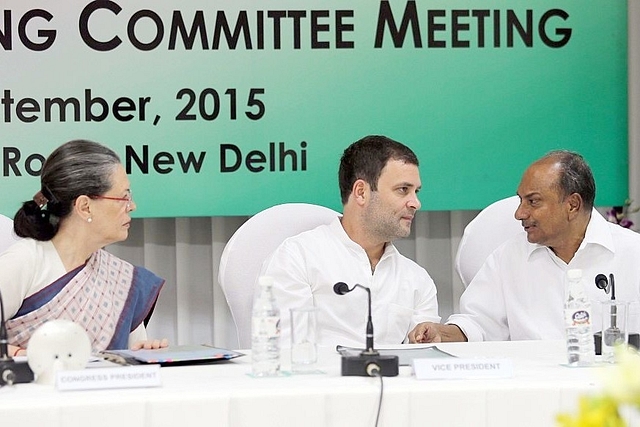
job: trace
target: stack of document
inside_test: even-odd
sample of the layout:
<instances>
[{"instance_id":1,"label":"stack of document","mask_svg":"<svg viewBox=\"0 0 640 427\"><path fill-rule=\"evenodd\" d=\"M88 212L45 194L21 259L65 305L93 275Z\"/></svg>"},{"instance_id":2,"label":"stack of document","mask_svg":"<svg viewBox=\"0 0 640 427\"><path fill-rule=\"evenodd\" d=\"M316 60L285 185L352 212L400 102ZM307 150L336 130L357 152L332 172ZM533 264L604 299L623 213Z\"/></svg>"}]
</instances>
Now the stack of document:
<instances>
[{"instance_id":1,"label":"stack of document","mask_svg":"<svg viewBox=\"0 0 640 427\"><path fill-rule=\"evenodd\" d=\"M101 353L104 358L113 362L124 364L160 364L161 366L182 365L205 363L210 363L228 360L245 355L244 354L231 350L204 345L178 345L159 349L147 350L143 349L137 350L108 350Z\"/></svg>"}]
</instances>

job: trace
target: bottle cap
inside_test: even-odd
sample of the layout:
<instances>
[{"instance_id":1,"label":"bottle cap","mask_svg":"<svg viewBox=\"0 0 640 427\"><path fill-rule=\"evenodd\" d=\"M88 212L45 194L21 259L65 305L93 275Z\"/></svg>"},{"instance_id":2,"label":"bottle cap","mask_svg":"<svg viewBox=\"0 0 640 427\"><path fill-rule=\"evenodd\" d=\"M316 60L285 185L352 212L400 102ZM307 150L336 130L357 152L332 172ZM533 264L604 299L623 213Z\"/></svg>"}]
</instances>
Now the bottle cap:
<instances>
[{"instance_id":1,"label":"bottle cap","mask_svg":"<svg viewBox=\"0 0 640 427\"><path fill-rule=\"evenodd\" d=\"M582 270L580 269L571 269L567 271L567 277L570 279L581 279L582 277Z\"/></svg>"},{"instance_id":2,"label":"bottle cap","mask_svg":"<svg viewBox=\"0 0 640 427\"><path fill-rule=\"evenodd\" d=\"M274 281L273 277L269 276L260 276L258 279L259 285L262 287L272 287L274 282Z\"/></svg>"}]
</instances>

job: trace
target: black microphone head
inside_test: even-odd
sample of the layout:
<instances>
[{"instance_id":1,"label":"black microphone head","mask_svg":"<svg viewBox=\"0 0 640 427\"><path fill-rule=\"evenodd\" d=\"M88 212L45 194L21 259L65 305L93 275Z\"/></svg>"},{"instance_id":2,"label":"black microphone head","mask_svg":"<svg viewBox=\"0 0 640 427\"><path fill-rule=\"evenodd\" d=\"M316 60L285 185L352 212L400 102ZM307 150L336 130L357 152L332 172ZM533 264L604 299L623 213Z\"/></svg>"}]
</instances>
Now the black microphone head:
<instances>
[{"instance_id":1,"label":"black microphone head","mask_svg":"<svg viewBox=\"0 0 640 427\"><path fill-rule=\"evenodd\" d=\"M344 295L349 292L350 292L349 288L347 284L343 282L338 282L334 285L333 289L336 294L340 295Z\"/></svg>"},{"instance_id":2,"label":"black microphone head","mask_svg":"<svg viewBox=\"0 0 640 427\"><path fill-rule=\"evenodd\" d=\"M608 291L607 286L608 288L608 281L607 277L603 274L598 274L595 278L595 283L598 288L603 290Z\"/></svg>"}]
</instances>

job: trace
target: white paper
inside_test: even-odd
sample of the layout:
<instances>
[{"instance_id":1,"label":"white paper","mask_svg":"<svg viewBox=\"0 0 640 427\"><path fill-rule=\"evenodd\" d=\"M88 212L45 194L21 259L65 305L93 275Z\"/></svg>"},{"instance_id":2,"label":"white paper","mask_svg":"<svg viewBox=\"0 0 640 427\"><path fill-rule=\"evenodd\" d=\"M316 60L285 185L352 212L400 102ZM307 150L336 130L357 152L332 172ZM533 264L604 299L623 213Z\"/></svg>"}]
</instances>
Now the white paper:
<instances>
[{"instance_id":1,"label":"white paper","mask_svg":"<svg viewBox=\"0 0 640 427\"><path fill-rule=\"evenodd\" d=\"M484 378L508 378L513 376L513 365L511 359L475 358L470 359L460 358L430 358L426 359L413 359L413 366L414 373L417 379L461 379Z\"/></svg>"},{"instance_id":2,"label":"white paper","mask_svg":"<svg viewBox=\"0 0 640 427\"><path fill-rule=\"evenodd\" d=\"M59 390L81 390L102 389L125 388L152 387L161 386L160 365L153 364L149 365L123 366L104 368L95 368L80 370L76 370L60 371L56 373L56 388Z\"/></svg>"}]
</instances>

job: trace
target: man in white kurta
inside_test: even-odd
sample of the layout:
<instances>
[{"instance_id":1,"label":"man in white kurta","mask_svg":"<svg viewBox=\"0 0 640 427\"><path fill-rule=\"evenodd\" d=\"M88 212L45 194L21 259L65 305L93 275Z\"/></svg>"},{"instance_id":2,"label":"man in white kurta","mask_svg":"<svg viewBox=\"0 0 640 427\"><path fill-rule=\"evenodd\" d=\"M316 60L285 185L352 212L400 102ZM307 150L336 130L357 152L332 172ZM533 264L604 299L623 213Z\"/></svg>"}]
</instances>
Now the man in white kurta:
<instances>
[{"instance_id":1,"label":"man in white kurta","mask_svg":"<svg viewBox=\"0 0 640 427\"><path fill-rule=\"evenodd\" d=\"M282 342L287 342L290 328L287 308L301 306L315 306L321 309L318 316L319 343L325 345L342 345L363 347L365 343L365 333L368 308L366 291L358 289L341 296L333 292L333 285L338 282L344 282L352 286L357 283L370 288L372 303L372 318L374 326L374 339L376 344L400 344L406 339L408 332L421 322L430 321L439 321L435 284L424 269L399 253L393 244L387 244L373 274L367 255L362 247L350 239L342 227L339 217L330 224L321 226L286 240L265 264L263 273L274 278L274 296L282 310L281 319Z\"/></svg>"},{"instance_id":2,"label":"man in white kurta","mask_svg":"<svg viewBox=\"0 0 640 427\"><path fill-rule=\"evenodd\" d=\"M351 288L357 284L370 288L375 344L400 344L406 340L410 330L420 322L439 320L435 285L425 270L412 261L400 255L391 242L396 239L409 236L413 219L421 204L417 196L421 186L417 157L407 146L386 137L374 135L365 137L350 145L342 155L338 174L343 214L332 223L286 240L264 264L261 274L274 277L273 293L281 310L281 341L287 344L290 333L289 308L311 306L319 308L318 320L319 345L342 345L364 347L368 312L366 291L359 288L344 295L334 294L333 287L338 282L344 282Z\"/></svg>"},{"instance_id":3,"label":"man in white kurta","mask_svg":"<svg viewBox=\"0 0 640 427\"><path fill-rule=\"evenodd\" d=\"M638 302L640 298L640 236L615 224L608 223L593 207L595 196L595 182L590 168L579 154L562 150L549 153L527 168L518 187L517 193L521 202L514 215L523 225L523 233L509 240L490 255L463 294L460 301L460 313L450 316L445 325L426 322L419 325L409 335L410 342L548 339L563 339L565 322L563 316L567 270L580 268L587 283L586 291L592 303L593 331L601 330L601 308L599 303L612 297L596 287L595 278L597 274L615 274L616 299L633 302L630 316L632 332L638 332Z\"/></svg>"},{"instance_id":4,"label":"man in white kurta","mask_svg":"<svg viewBox=\"0 0 640 427\"><path fill-rule=\"evenodd\" d=\"M586 291L592 303L593 331L601 330L601 307L599 302L610 299L610 295L595 286L595 275L615 273L616 299L624 301L640 301L640 234L608 222L594 209L584 239L570 263L565 264L546 246L527 242L524 232L511 239L491 254L461 298L460 303L460 314L451 315L446 323L456 324L463 331L469 341L495 340L564 339L564 320L563 313L565 282L568 269L582 269L587 285ZM632 305L634 311L631 316L633 333L640 331L638 305Z\"/></svg>"}]
</instances>

